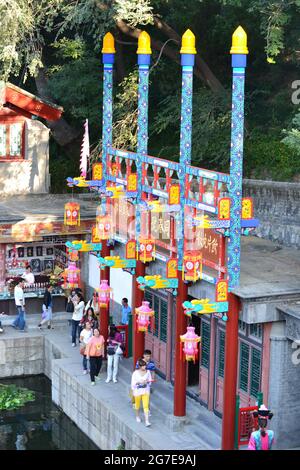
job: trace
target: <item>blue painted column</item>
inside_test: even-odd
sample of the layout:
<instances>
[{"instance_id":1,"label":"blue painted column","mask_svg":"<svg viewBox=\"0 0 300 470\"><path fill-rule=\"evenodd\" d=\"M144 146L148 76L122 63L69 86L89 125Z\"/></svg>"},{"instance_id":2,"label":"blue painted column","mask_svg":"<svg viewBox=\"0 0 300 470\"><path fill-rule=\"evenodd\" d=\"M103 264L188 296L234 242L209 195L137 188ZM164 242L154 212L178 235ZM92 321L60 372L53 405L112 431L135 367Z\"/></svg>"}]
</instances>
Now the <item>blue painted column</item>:
<instances>
[{"instance_id":1,"label":"blue painted column","mask_svg":"<svg viewBox=\"0 0 300 470\"><path fill-rule=\"evenodd\" d=\"M244 90L247 47L247 36L243 28L239 26L233 35L231 52L232 56L233 77L232 98L232 124L230 170L230 187L231 209L230 214L231 218L230 235L228 247L228 263L229 285L230 290L239 285L240 269L241 225L242 185L243 155L244 109ZM231 292L228 297L229 304L228 319L226 323L225 354L223 396L222 439L222 450L233 450L235 438L235 420L238 367L238 326L239 312L241 308L239 298Z\"/></svg>"},{"instance_id":2,"label":"blue painted column","mask_svg":"<svg viewBox=\"0 0 300 470\"><path fill-rule=\"evenodd\" d=\"M103 108L102 131L102 171L104 184L106 183L107 169L107 156L109 148L112 144L112 134L113 112L113 66L115 58L115 53L114 38L111 33L108 33L104 36L102 54L102 61L104 66L103 81ZM102 197L102 214L106 214L106 197Z\"/></svg>"},{"instance_id":3,"label":"blue painted column","mask_svg":"<svg viewBox=\"0 0 300 470\"><path fill-rule=\"evenodd\" d=\"M195 35L188 29L182 37L182 46L180 51L181 55L182 75L182 86L181 109L180 145L179 174L181 214L177 228L178 248L178 267L179 271L182 271L183 264L184 240L184 203L185 185L186 165L191 165L192 131L192 106L193 84L193 70L196 52L195 45Z\"/></svg>"},{"instance_id":4,"label":"blue painted column","mask_svg":"<svg viewBox=\"0 0 300 470\"><path fill-rule=\"evenodd\" d=\"M228 266L229 290L233 289L239 285L240 275L241 226L242 194L243 158L244 130L244 95L245 75L246 61L248 52L247 45L247 35L240 25L233 34L232 49L231 47L233 75L232 96L231 144L230 165L230 185L229 192L231 200L231 209L230 214L231 220L228 244Z\"/></svg>"},{"instance_id":5,"label":"blue painted column","mask_svg":"<svg viewBox=\"0 0 300 470\"><path fill-rule=\"evenodd\" d=\"M107 175L107 156L109 148L112 144L112 129L113 107L113 67L115 56L114 38L111 33L108 33L104 36L102 52L102 61L104 66L103 77L103 109L102 132L102 172L103 178L102 180L106 187ZM108 334L109 316L109 308L100 308L100 315L101 319L100 323L101 327L101 333L104 337L106 345L106 342ZM101 253L102 257L110 256L110 250L107 240L103 240ZM104 279L110 282L110 268L106 267L102 272L100 276L102 281ZM107 198L102 196L101 199L101 212L103 216L107 213Z\"/></svg>"},{"instance_id":6,"label":"blue painted column","mask_svg":"<svg viewBox=\"0 0 300 470\"><path fill-rule=\"evenodd\" d=\"M181 57L182 73L181 123L180 134L180 150L179 169L180 199L181 211L177 228L178 270L178 288L176 302L175 346L175 363L174 386L174 416L179 418L186 415L186 362L181 359L181 348L180 335L186 334L186 318L183 312L182 303L187 300L188 288L182 278L184 246L184 203L185 183L186 165L191 164L192 117L192 103L193 71L194 61L196 52L195 45L195 35L188 29L182 37Z\"/></svg>"},{"instance_id":7,"label":"blue painted column","mask_svg":"<svg viewBox=\"0 0 300 470\"><path fill-rule=\"evenodd\" d=\"M137 152L136 163L138 179L137 204L136 209L136 230L137 250L139 246L139 239L141 231L141 212L140 208L142 197L142 157L147 155L148 151L148 114L149 74L149 67L151 58L150 35L144 31L140 35L138 41L138 48L137 52L138 56L138 69L139 73L138 96L138 111L137 144Z\"/></svg>"},{"instance_id":8,"label":"blue painted column","mask_svg":"<svg viewBox=\"0 0 300 470\"><path fill-rule=\"evenodd\" d=\"M143 30L138 39L138 69L139 73L138 96L138 126L137 130L138 134L136 164L138 185L136 211L136 232L137 254L139 250L139 239L141 232L141 211L142 189L142 157L148 154L148 103L149 81L149 68L151 57L151 42L149 34ZM137 259L135 274L133 278L133 309L140 307L144 298L144 293L139 289L136 281L137 277L145 275L145 264ZM142 357L145 346L145 333L137 331L136 324L136 317L134 314L133 327L133 364L135 365L138 358Z\"/></svg>"}]
</instances>

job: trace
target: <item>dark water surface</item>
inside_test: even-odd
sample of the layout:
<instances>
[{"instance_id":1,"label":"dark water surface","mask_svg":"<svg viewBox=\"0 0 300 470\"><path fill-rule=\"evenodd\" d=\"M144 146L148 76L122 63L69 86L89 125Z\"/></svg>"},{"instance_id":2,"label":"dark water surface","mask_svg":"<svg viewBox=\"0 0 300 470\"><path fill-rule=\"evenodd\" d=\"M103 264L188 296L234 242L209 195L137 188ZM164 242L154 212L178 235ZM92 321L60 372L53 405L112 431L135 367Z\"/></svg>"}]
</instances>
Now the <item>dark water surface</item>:
<instances>
[{"instance_id":1,"label":"dark water surface","mask_svg":"<svg viewBox=\"0 0 300 470\"><path fill-rule=\"evenodd\" d=\"M0 412L0 450L100 450L51 400L51 381L46 377L42 375L40 376L34 376L18 378L0 379L0 383L7 384L15 384L16 386L25 387L35 392L35 401L26 403L24 406L15 410L3 411Z\"/></svg>"}]
</instances>

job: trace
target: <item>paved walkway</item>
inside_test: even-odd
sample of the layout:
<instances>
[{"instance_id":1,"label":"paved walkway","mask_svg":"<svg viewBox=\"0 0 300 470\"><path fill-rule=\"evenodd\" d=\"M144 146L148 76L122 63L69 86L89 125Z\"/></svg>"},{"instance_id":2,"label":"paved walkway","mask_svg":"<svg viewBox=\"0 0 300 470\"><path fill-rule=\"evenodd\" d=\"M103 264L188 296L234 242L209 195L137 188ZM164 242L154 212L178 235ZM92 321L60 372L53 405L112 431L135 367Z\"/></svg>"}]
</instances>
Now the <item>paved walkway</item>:
<instances>
[{"instance_id":1,"label":"paved walkway","mask_svg":"<svg viewBox=\"0 0 300 470\"><path fill-rule=\"evenodd\" d=\"M121 358L119 370L118 383L105 384L106 374L106 363L104 362L100 376L100 380L95 387L91 386L89 375L83 375L79 347L73 348L71 344L70 331L66 324L66 314L57 314L53 330L44 329L40 332L36 326L36 315L28 315L27 319L28 327L28 333L20 333L10 327L6 327L3 336L7 338L43 335L61 355L57 355L60 373L69 374L72 380L77 382L78 389L84 387L84 396L89 402L89 396L101 402L130 428L131 432L147 442L150 449L198 450L219 449L221 441L221 420L216 416L191 398L187 397L187 415L186 423L179 432L170 429L173 422L173 386L159 377L153 387L153 394L151 394L151 428L146 428L143 423L136 423L135 416L129 396L130 383L132 370L132 359ZM85 431L84 427L77 420L76 424ZM11 324L11 318L3 323ZM73 401L70 394L70 403ZM54 369L52 375L57 373ZM57 380L53 375L53 381Z\"/></svg>"}]
</instances>

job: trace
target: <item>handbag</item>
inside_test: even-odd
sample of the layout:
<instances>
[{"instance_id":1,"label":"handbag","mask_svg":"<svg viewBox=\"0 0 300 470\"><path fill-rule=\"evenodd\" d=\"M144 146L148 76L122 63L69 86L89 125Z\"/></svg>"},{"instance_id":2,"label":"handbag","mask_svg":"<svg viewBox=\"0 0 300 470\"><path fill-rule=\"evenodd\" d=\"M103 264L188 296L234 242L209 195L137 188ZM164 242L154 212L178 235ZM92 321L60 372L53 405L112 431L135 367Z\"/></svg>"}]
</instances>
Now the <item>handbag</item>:
<instances>
[{"instance_id":1,"label":"handbag","mask_svg":"<svg viewBox=\"0 0 300 470\"><path fill-rule=\"evenodd\" d=\"M66 312L69 313L73 313L74 311L74 306L73 302L68 302L66 308Z\"/></svg>"},{"instance_id":2,"label":"handbag","mask_svg":"<svg viewBox=\"0 0 300 470\"><path fill-rule=\"evenodd\" d=\"M123 351L121 347L120 346L119 344L116 350L116 354L121 355L123 355Z\"/></svg>"},{"instance_id":3,"label":"handbag","mask_svg":"<svg viewBox=\"0 0 300 470\"><path fill-rule=\"evenodd\" d=\"M116 351L116 349L114 345L108 345L107 348L107 354L110 355L114 355Z\"/></svg>"},{"instance_id":4,"label":"handbag","mask_svg":"<svg viewBox=\"0 0 300 470\"><path fill-rule=\"evenodd\" d=\"M80 353L81 355L85 355L86 344L85 346L85 344L81 344L80 347Z\"/></svg>"}]
</instances>

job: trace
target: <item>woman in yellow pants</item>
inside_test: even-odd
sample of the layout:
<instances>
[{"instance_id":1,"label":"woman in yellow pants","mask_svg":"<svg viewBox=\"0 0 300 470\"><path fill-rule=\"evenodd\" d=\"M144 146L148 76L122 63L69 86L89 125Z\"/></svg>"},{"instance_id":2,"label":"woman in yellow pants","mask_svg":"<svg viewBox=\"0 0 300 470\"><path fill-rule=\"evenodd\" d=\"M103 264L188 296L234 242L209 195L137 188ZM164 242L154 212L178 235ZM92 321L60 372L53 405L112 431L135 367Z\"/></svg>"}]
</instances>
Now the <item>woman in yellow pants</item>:
<instances>
[{"instance_id":1,"label":"woman in yellow pants","mask_svg":"<svg viewBox=\"0 0 300 470\"><path fill-rule=\"evenodd\" d=\"M151 374L149 370L146 370L146 363L143 359L139 359L138 364L139 368L133 372L132 376L131 385L132 393L135 400L136 421L140 423L141 419L139 415L139 411L141 402L142 400L145 419L145 424L147 427L151 425L149 421L149 406L150 392Z\"/></svg>"}]
</instances>

